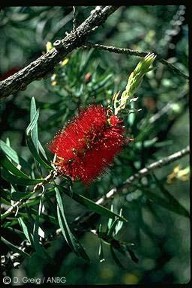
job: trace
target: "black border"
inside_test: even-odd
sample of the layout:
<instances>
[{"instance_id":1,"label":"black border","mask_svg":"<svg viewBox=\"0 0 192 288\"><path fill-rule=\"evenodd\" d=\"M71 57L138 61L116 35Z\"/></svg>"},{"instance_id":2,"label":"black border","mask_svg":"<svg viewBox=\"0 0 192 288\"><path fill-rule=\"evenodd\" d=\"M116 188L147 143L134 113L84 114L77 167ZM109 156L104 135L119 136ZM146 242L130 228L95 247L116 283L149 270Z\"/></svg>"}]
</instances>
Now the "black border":
<instances>
[{"instance_id":1,"label":"black border","mask_svg":"<svg viewBox=\"0 0 192 288\"><path fill-rule=\"evenodd\" d=\"M146 0L112 0L108 1L100 0L95 1L93 0L80 0L76 1L72 0L57 0L53 1L43 0L1 0L0 9L7 7L12 7L25 6L23 7L32 6L95 6L100 5L104 6L108 5L121 6L126 6L149 5L153 6L158 5L186 5L186 17L189 28L189 42L189 60L188 69L190 78L189 85L189 98L189 107L190 115L192 115L192 81L191 77L192 61L192 4L192 0L179 1L179 0ZM107 287L118 288L122 287L135 288L139 287L140 288L146 287L159 288L188 288L192 288L192 277L188 283L172 284L160 283L156 283L128 285L124 284L96 285L61 285L67 287L96 287L94 286L103 287ZM192 233L190 233L190 243L191 255L192 253ZM192 134L189 130L190 138L190 148L192 145ZM190 196L190 211L192 211L192 196ZM24 285L20 287L37 287L37 285ZM192 231L192 220L190 215L190 231ZM192 276L192 258L191 256L190 270ZM192 117L189 118L190 127L192 127ZM190 152L190 167L192 167L192 158ZM39 286L53 286L51 285L41 285ZM192 176L192 172L190 172L190 177ZM190 187L192 187L190 180ZM7 287L9 285L4 285Z\"/></svg>"}]
</instances>

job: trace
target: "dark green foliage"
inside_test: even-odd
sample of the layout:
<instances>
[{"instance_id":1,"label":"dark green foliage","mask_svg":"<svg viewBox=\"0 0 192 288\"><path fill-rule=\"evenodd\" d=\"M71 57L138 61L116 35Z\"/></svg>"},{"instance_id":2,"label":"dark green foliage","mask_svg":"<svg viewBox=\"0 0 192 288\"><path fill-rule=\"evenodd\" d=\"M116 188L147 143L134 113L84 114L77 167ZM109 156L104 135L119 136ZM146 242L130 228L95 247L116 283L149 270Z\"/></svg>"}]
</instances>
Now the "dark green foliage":
<instances>
[{"instance_id":1,"label":"dark green foliage","mask_svg":"<svg viewBox=\"0 0 192 288\"><path fill-rule=\"evenodd\" d=\"M21 272L28 277L66 277L67 284L104 284L183 283L189 281L189 182L187 177L177 174L169 184L168 177L179 163L181 171L189 165L189 159L186 157L156 171L151 172L133 183L121 192L113 199L109 199L105 206L94 203L114 187L120 188L124 181L147 165L184 148L189 143L188 90L188 82L156 60L152 71L145 76L135 96L139 99L130 103L129 109L136 111L130 114L126 108L122 114L128 137L134 138L115 159L111 167L88 187L79 182L72 183L68 177L60 176L55 172L53 163L54 157L47 149L47 145L58 130L63 128L81 107L86 107L90 104L101 104L112 109L112 98L114 93L125 90L127 78L140 60L134 56L81 47L71 53L44 79L31 83L26 90L9 97L2 102L1 160L2 229L3 256L9 257L9 252L20 253ZM136 6L122 7L109 17L104 26L93 32L88 41L143 51L156 52L188 75L187 23L185 19L180 26L174 23L185 8L181 6ZM3 49L1 57L1 75L13 67L23 67L44 53L47 42L62 38L72 29L72 7L59 7L15 7L5 8L1 13L1 29L0 38ZM81 7L77 7L77 22L81 23L89 14L92 7ZM13 263L9 262L4 270L13 278L16 274ZM8 208L18 201L18 207L9 212Z\"/></svg>"}]
</instances>

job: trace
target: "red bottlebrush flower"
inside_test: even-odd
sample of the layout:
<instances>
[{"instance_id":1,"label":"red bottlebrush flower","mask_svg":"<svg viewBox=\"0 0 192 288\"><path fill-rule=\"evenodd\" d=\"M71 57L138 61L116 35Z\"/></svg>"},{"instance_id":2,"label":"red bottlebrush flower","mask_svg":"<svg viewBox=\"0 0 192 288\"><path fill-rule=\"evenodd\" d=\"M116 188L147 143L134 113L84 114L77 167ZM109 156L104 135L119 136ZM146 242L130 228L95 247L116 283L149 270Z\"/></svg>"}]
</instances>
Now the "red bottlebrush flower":
<instances>
[{"instance_id":1,"label":"red bottlebrush flower","mask_svg":"<svg viewBox=\"0 0 192 288\"><path fill-rule=\"evenodd\" d=\"M113 160L117 153L121 151L125 142L123 122L118 117L113 114L109 115L109 110L100 105L92 105L83 110L60 132L56 135L49 145L49 148L51 152L56 154L57 158L55 165L57 166L60 172L71 177L74 181L80 179L83 183L88 184L103 172Z\"/></svg>"}]
</instances>

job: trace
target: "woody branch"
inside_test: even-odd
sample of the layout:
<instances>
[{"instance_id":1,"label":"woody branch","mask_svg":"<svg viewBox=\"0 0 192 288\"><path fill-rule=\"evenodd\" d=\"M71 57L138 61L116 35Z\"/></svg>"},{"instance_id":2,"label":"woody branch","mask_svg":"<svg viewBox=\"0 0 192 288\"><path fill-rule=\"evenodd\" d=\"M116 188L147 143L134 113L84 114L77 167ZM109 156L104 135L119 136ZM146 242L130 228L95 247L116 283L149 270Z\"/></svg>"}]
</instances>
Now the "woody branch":
<instances>
[{"instance_id":1,"label":"woody branch","mask_svg":"<svg viewBox=\"0 0 192 288\"><path fill-rule=\"evenodd\" d=\"M132 49L115 47L113 46L108 46L99 44L89 43L91 42L86 42L85 45L82 46L85 48L93 48L103 50L110 52L120 54L124 54L139 57L143 57L147 56L149 52L133 50ZM179 69L175 66L164 59L159 55L158 56L156 52L153 53L156 55L156 61L157 61L163 64L169 68L172 71L183 78L189 80L189 76L184 73Z\"/></svg>"},{"instance_id":2,"label":"woody branch","mask_svg":"<svg viewBox=\"0 0 192 288\"><path fill-rule=\"evenodd\" d=\"M120 187L115 187L110 190L107 194L96 201L96 204L101 205L105 205L109 201L116 195L131 186L134 181L139 179L150 173L150 172L159 168L161 168L168 165L173 162L189 154L190 150L189 146L187 146L187 147L179 151L161 159L155 162L140 170L136 173L131 176L126 180L124 181ZM14 211L17 211L19 207L23 206L23 205L27 204L30 199L25 203L24 204L25 200L22 199L13 205L2 215L2 219L6 218L9 215ZM48 180L53 180L57 175L56 171L53 170L45 179L44 182L39 184L34 187L34 193L36 190L37 186L41 186L44 185L50 181ZM86 221L89 220L89 215L87 218L86 216Z\"/></svg>"},{"instance_id":3,"label":"woody branch","mask_svg":"<svg viewBox=\"0 0 192 288\"><path fill-rule=\"evenodd\" d=\"M43 77L47 74L53 71L55 65L59 63L66 55L75 49L83 44L88 36L101 25L105 22L108 17L119 7L116 6L96 6L95 10L92 10L89 17L79 26L74 30L71 31L66 37L61 40L55 41L55 48L40 57L18 72L3 81L0 82L0 97L3 98L26 88L28 84Z\"/></svg>"},{"instance_id":4,"label":"woody branch","mask_svg":"<svg viewBox=\"0 0 192 288\"><path fill-rule=\"evenodd\" d=\"M114 197L117 193L121 192L129 187L134 181L139 179L150 173L150 172L159 168L161 168L168 165L173 162L185 156L190 153L190 149L188 145L187 147L177 152L163 158L157 161L138 171L138 172L131 176L126 180L124 182L119 188L117 187L112 188L106 195L97 200L96 204L103 205L110 199Z\"/></svg>"},{"instance_id":5,"label":"woody branch","mask_svg":"<svg viewBox=\"0 0 192 288\"><path fill-rule=\"evenodd\" d=\"M190 150L189 146L187 146L187 147L181 150L161 159L155 162L140 170L136 173L129 177L121 186L112 188L107 194L96 201L96 204L101 205L105 205L119 193L123 193L125 189L127 193L127 188L131 186L135 180L137 180L143 177L148 174L152 171L162 167L166 166L175 161L189 154ZM86 214L76 218L72 224L73 225L75 230L82 229L85 225L86 224L87 229L93 226L93 222L95 222L94 214L96 213L92 212L90 214ZM56 234L57 235L61 234L61 229L57 229Z\"/></svg>"}]
</instances>

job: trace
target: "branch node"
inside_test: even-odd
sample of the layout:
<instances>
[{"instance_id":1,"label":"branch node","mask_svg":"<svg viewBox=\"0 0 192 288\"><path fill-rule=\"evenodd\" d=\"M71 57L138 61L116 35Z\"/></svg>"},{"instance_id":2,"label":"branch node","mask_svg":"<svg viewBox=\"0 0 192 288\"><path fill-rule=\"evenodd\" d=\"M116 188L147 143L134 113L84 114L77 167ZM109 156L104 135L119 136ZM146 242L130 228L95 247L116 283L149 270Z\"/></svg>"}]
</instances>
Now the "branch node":
<instances>
[{"instance_id":1,"label":"branch node","mask_svg":"<svg viewBox=\"0 0 192 288\"><path fill-rule=\"evenodd\" d=\"M53 46L57 49L59 49L63 47L63 44L61 40L56 40L53 44Z\"/></svg>"}]
</instances>

